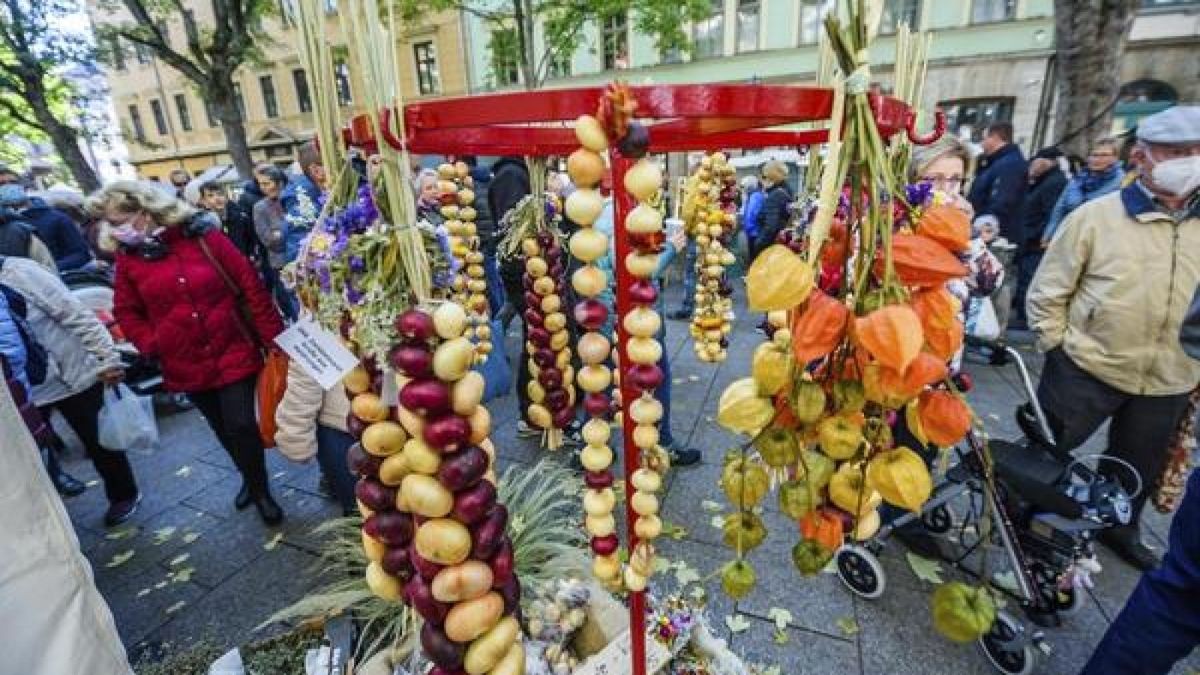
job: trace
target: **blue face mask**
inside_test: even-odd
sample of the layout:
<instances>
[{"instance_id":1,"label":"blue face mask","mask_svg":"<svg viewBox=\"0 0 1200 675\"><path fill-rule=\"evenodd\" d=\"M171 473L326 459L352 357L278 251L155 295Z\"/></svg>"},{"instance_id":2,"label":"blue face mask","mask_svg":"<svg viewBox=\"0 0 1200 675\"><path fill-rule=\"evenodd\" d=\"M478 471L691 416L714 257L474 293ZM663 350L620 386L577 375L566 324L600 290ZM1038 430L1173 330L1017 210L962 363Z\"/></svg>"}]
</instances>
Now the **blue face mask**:
<instances>
[{"instance_id":1,"label":"blue face mask","mask_svg":"<svg viewBox=\"0 0 1200 675\"><path fill-rule=\"evenodd\" d=\"M26 192L24 186L16 183L9 183L0 186L0 205L10 208L16 208L23 205L27 198Z\"/></svg>"},{"instance_id":2,"label":"blue face mask","mask_svg":"<svg viewBox=\"0 0 1200 675\"><path fill-rule=\"evenodd\" d=\"M110 236L118 242L126 246L132 247L136 247L145 242L146 238L145 232L136 228L130 222L122 225L112 227L109 232Z\"/></svg>"}]
</instances>

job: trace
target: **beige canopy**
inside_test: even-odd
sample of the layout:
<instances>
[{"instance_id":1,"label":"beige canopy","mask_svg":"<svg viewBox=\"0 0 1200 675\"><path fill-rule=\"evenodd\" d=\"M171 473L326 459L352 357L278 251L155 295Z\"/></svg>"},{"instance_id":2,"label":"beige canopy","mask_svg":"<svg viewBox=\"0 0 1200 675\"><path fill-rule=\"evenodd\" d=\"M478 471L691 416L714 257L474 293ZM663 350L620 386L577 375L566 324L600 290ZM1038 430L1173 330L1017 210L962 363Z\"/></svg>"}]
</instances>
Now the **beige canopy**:
<instances>
[{"instance_id":1,"label":"beige canopy","mask_svg":"<svg viewBox=\"0 0 1200 675\"><path fill-rule=\"evenodd\" d=\"M0 381L0 482L0 633L4 647L0 660L0 671L25 675L64 675L72 672L93 675L124 675L132 673L108 606L95 587L89 563L82 554L70 520L41 463L40 455L20 416L7 387Z\"/></svg>"}]
</instances>

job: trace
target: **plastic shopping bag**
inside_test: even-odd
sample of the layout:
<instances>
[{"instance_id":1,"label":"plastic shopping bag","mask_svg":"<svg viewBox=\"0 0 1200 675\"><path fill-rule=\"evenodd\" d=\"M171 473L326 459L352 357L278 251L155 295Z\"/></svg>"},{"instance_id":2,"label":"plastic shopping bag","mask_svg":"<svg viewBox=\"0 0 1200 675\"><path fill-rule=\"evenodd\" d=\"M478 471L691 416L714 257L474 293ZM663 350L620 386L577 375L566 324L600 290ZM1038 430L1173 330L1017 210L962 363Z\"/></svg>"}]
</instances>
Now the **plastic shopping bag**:
<instances>
[{"instance_id":1,"label":"plastic shopping bag","mask_svg":"<svg viewBox=\"0 0 1200 675\"><path fill-rule=\"evenodd\" d=\"M973 298L970 303L966 324L966 333L970 336L979 340L991 342L1000 337L1000 327L993 303L989 297Z\"/></svg>"},{"instance_id":2,"label":"plastic shopping bag","mask_svg":"<svg viewBox=\"0 0 1200 675\"><path fill-rule=\"evenodd\" d=\"M99 445L111 450L147 453L154 451L158 446L159 435L151 401L137 396L127 385L121 384L114 387L110 386L104 388L104 403L98 415Z\"/></svg>"},{"instance_id":3,"label":"plastic shopping bag","mask_svg":"<svg viewBox=\"0 0 1200 675\"><path fill-rule=\"evenodd\" d=\"M259 374L256 389L256 394L259 422L260 438L265 448L276 447L275 438L277 427L275 416L277 408L282 400L286 390L289 360L282 352L272 351L267 356L263 370Z\"/></svg>"}]
</instances>

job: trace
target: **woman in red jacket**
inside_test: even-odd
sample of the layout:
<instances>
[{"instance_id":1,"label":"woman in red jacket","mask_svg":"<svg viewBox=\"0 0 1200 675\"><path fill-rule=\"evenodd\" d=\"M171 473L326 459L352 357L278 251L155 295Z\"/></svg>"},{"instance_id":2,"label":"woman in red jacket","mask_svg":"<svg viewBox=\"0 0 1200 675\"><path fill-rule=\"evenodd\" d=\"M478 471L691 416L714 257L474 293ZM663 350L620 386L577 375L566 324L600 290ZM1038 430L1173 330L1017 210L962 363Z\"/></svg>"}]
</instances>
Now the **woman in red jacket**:
<instances>
[{"instance_id":1,"label":"woman in red jacket","mask_svg":"<svg viewBox=\"0 0 1200 675\"><path fill-rule=\"evenodd\" d=\"M120 244L116 264L114 316L137 350L160 360L166 389L187 393L203 414L242 475L243 483L234 504L239 510L254 504L265 523L273 525L281 521L284 513L269 492L264 453L255 416L256 377L263 366L262 353L282 330L281 318L253 268L228 239L182 201L144 182L116 181L90 196L87 203L89 211L108 222L111 236Z\"/></svg>"}]
</instances>

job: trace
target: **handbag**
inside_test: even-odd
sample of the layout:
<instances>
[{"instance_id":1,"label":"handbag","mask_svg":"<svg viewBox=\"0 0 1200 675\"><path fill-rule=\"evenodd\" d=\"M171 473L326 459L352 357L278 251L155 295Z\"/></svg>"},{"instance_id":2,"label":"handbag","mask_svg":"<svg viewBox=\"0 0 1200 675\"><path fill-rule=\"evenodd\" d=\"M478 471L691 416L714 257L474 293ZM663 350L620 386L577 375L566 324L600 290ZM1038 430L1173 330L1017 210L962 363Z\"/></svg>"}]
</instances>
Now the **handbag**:
<instances>
[{"instance_id":1,"label":"handbag","mask_svg":"<svg viewBox=\"0 0 1200 675\"><path fill-rule=\"evenodd\" d=\"M200 248L227 288L234 296L237 309L237 321L242 332L258 349L264 360L264 366L259 374L256 385L256 398L260 439L265 447L275 447L275 436L278 429L275 417L276 411L285 394L289 361L287 355L280 351L269 349L255 327L252 315L246 302L244 293L213 253L202 235L196 239Z\"/></svg>"}]
</instances>

